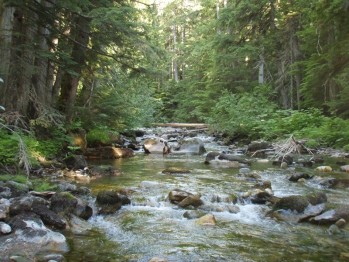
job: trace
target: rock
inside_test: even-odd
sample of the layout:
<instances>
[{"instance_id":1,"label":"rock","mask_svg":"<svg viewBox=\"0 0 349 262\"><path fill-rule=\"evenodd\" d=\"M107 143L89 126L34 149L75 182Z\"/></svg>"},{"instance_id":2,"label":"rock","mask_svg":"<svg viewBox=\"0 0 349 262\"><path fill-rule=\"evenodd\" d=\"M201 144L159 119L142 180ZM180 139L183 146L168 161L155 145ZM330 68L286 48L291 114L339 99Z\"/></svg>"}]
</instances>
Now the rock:
<instances>
[{"instance_id":1,"label":"rock","mask_svg":"<svg viewBox=\"0 0 349 262\"><path fill-rule=\"evenodd\" d=\"M77 186L70 183L68 183L65 181L61 182L61 183L57 185L57 188L60 190L58 191L65 192L73 192L77 190Z\"/></svg>"},{"instance_id":2,"label":"rock","mask_svg":"<svg viewBox=\"0 0 349 262\"><path fill-rule=\"evenodd\" d=\"M175 153L185 153L198 154L200 155L206 153L206 148L205 150L204 144L202 140L198 138L188 138L182 141L181 142L178 150L172 152Z\"/></svg>"},{"instance_id":3,"label":"rock","mask_svg":"<svg viewBox=\"0 0 349 262\"><path fill-rule=\"evenodd\" d=\"M279 162L282 163L284 162L288 165L292 165L293 163L293 157L290 155L283 155L285 156L280 156L278 159Z\"/></svg>"},{"instance_id":4,"label":"rock","mask_svg":"<svg viewBox=\"0 0 349 262\"><path fill-rule=\"evenodd\" d=\"M47 207L43 205L36 205L38 206L33 206L31 210L35 213L39 215L41 219L44 223L45 225L49 225L54 227L58 229L65 229L66 227L66 222L60 218L60 216L56 214L56 213L52 211Z\"/></svg>"},{"instance_id":5,"label":"rock","mask_svg":"<svg viewBox=\"0 0 349 262\"><path fill-rule=\"evenodd\" d=\"M192 206L197 207L203 204L202 200L201 200L199 195L190 195L184 199L180 202L179 201L178 206L182 207L183 208L188 206Z\"/></svg>"},{"instance_id":6,"label":"rock","mask_svg":"<svg viewBox=\"0 0 349 262\"><path fill-rule=\"evenodd\" d=\"M28 195L28 196L17 197L12 199L11 199L10 203L9 212L10 216L14 216L17 215L22 212L27 212L32 211L33 206L43 206L48 205L48 201L40 197L37 197Z\"/></svg>"},{"instance_id":7,"label":"rock","mask_svg":"<svg viewBox=\"0 0 349 262\"><path fill-rule=\"evenodd\" d=\"M305 167L312 167L313 163L314 162L303 160L305 159L301 159L297 161L296 162L296 163Z\"/></svg>"},{"instance_id":8,"label":"rock","mask_svg":"<svg viewBox=\"0 0 349 262\"><path fill-rule=\"evenodd\" d=\"M226 205L226 207L228 211L229 212L235 214L239 213L240 212L240 208L238 206L232 205Z\"/></svg>"},{"instance_id":9,"label":"rock","mask_svg":"<svg viewBox=\"0 0 349 262\"><path fill-rule=\"evenodd\" d=\"M320 181L320 185L330 188L347 188L349 185L349 179L330 178L329 178L327 179L322 179L324 180Z\"/></svg>"},{"instance_id":10,"label":"rock","mask_svg":"<svg viewBox=\"0 0 349 262\"><path fill-rule=\"evenodd\" d=\"M303 172L298 172L290 176L289 181L296 182L300 179L302 178L306 179L310 179L311 177L307 174Z\"/></svg>"},{"instance_id":11,"label":"rock","mask_svg":"<svg viewBox=\"0 0 349 262\"><path fill-rule=\"evenodd\" d=\"M51 197L51 200L50 209L54 212L61 215L69 217L71 215L69 214L74 214L83 219L87 219L91 217L93 212L92 208L85 203L80 199L74 196L71 193L67 192L59 192L57 193Z\"/></svg>"},{"instance_id":12,"label":"rock","mask_svg":"<svg viewBox=\"0 0 349 262\"><path fill-rule=\"evenodd\" d=\"M5 186L5 184L1 182L0 183L0 198L10 198L11 196L11 189L9 187Z\"/></svg>"},{"instance_id":13,"label":"rock","mask_svg":"<svg viewBox=\"0 0 349 262\"><path fill-rule=\"evenodd\" d=\"M335 235L340 233L340 231L338 227L334 224L332 225L331 225L329 229L325 231L330 235Z\"/></svg>"},{"instance_id":14,"label":"rock","mask_svg":"<svg viewBox=\"0 0 349 262\"><path fill-rule=\"evenodd\" d=\"M268 180L266 181L260 181L254 185L254 188L264 189L264 190L268 188L271 189L272 189L271 184L272 183Z\"/></svg>"},{"instance_id":15,"label":"rock","mask_svg":"<svg viewBox=\"0 0 349 262\"><path fill-rule=\"evenodd\" d=\"M19 183L12 181L8 181L5 183L6 187L10 188L11 192L11 196L12 198L15 197L25 195L29 192L29 186L26 184Z\"/></svg>"},{"instance_id":16,"label":"rock","mask_svg":"<svg viewBox=\"0 0 349 262\"><path fill-rule=\"evenodd\" d=\"M157 182L153 181L142 181L139 186L139 187L144 189L159 188L163 187L165 186Z\"/></svg>"},{"instance_id":17,"label":"rock","mask_svg":"<svg viewBox=\"0 0 349 262\"><path fill-rule=\"evenodd\" d=\"M184 217L188 219L196 219L201 217L205 215L205 213L197 210L190 210L186 211L183 215L183 217Z\"/></svg>"},{"instance_id":18,"label":"rock","mask_svg":"<svg viewBox=\"0 0 349 262\"><path fill-rule=\"evenodd\" d=\"M167 141L161 138L148 138L150 139L146 139L143 144L144 151L147 153L158 154L163 154L163 151L165 146L165 142L167 142Z\"/></svg>"},{"instance_id":19,"label":"rock","mask_svg":"<svg viewBox=\"0 0 349 262\"><path fill-rule=\"evenodd\" d=\"M65 259L63 255L59 254L44 254L37 256L35 261L38 262L65 262Z\"/></svg>"},{"instance_id":20,"label":"rock","mask_svg":"<svg viewBox=\"0 0 349 262\"><path fill-rule=\"evenodd\" d=\"M254 173L240 173L236 176L241 177L242 177L247 180L253 182L259 179L261 179L261 176L256 172L252 172Z\"/></svg>"},{"instance_id":21,"label":"rock","mask_svg":"<svg viewBox=\"0 0 349 262\"><path fill-rule=\"evenodd\" d=\"M192 194L183 190L177 189L175 189L170 191L168 196L170 201L173 203L177 204L186 198L190 195L192 195Z\"/></svg>"},{"instance_id":22,"label":"rock","mask_svg":"<svg viewBox=\"0 0 349 262\"><path fill-rule=\"evenodd\" d=\"M162 173L167 174L173 175L174 174L185 174L190 173L192 172L186 169L173 167L169 167L171 168L168 168L162 171Z\"/></svg>"},{"instance_id":23,"label":"rock","mask_svg":"<svg viewBox=\"0 0 349 262\"><path fill-rule=\"evenodd\" d=\"M282 198L274 204L271 212L271 216L283 221L287 221L293 223L300 222L310 217L314 217L320 214L324 211L325 207L325 203L327 202L327 198L324 193L320 192L321 193L315 193L304 196L290 196Z\"/></svg>"},{"instance_id":24,"label":"rock","mask_svg":"<svg viewBox=\"0 0 349 262\"><path fill-rule=\"evenodd\" d=\"M341 166L340 169L342 171L349 173L349 165L343 165L345 166Z\"/></svg>"},{"instance_id":25,"label":"rock","mask_svg":"<svg viewBox=\"0 0 349 262\"><path fill-rule=\"evenodd\" d=\"M74 169L72 170L82 169L86 168L88 166L86 161L83 155L72 155L70 156L69 156L64 159L64 163L65 163L68 169Z\"/></svg>"},{"instance_id":26,"label":"rock","mask_svg":"<svg viewBox=\"0 0 349 262\"><path fill-rule=\"evenodd\" d=\"M336 221L335 225L339 228L343 227L346 223L347 223L345 219L342 218L340 219L337 221Z\"/></svg>"},{"instance_id":27,"label":"rock","mask_svg":"<svg viewBox=\"0 0 349 262\"><path fill-rule=\"evenodd\" d=\"M323 156L317 155L314 156L309 160L315 163L324 163L324 159Z\"/></svg>"},{"instance_id":28,"label":"rock","mask_svg":"<svg viewBox=\"0 0 349 262\"><path fill-rule=\"evenodd\" d=\"M46 228L39 216L34 213L30 212L24 212L11 218L9 223L15 233L14 238L16 239L7 244L15 243L19 246L17 250L22 250L21 243L26 242L26 245L32 245L32 248L36 250L36 252L43 252L47 251L56 252L64 252L68 251L68 247L65 236L60 233L51 231L51 230Z\"/></svg>"},{"instance_id":29,"label":"rock","mask_svg":"<svg viewBox=\"0 0 349 262\"><path fill-rule=\"evenodd\" d=\"M68 223L67 227L75 234L86 234L93 229L93 225L87 221L78 217L74 215L72 215L67 223Z\"/></svg>"},{"instance_id":30,"label":"rock","mask_svg":"<svg viewBox=\"0 0 349 262\"><path fill-rule=\"evenodd\" d=\"M156 257L155 257L151 259L147 262L167 262L169 261L162 258Z\"/></svg>"},{"instance_id":31,"label":"rock","mask_svg":"<svg viewBox=\"0 0 349 262\"><path fill-rule=\"evenodd\" d=\"M99 192L96 199L96 203L99 208L100 208L98 213L101 214L110 214L114 213L120 209L122 205L130 204L131 202L126 195L120 195L115 191L111 191L103 190Z\"/></svg>"},{"instance_id":32,"label":"rock","mask_svg":"<svg viewBox=\"0 0 349 262\"><path fill-rule=\"evenodd\" d=\"M123 158L127 158L135 156L135 154L133 150L129 148L119 148L107 146L105 147L87 148L86 151L85 156L89 158L89 157L94 158L110 158L114 159Z\"/></svg>"},{"instance_id":33,"label":"rock","mask_svg":"<svg viewBox=\"0 0 349 262\"><path fill-rule=\"evenodd\" d=\"M248 145L247 152L251 154L255 153L256 151L270 148L270 146L271 146L269 142L263 141L259 141L254 142Z\"/></svg>"},{"instance_id":34,"label":"rock","mask_svg":"<svg viewBox=\"0 0 349 262\"><path fill-rule=\"evenodd\" d=\"M6 234L10 234L12 232L12 228L10 227L11 226L5 223L0 221L0 233L4 235Z\"/></svg>"},{"instance_id":35,"label":"rock","mask_svg":"<svg viewBox=\"0 0 349 262\"><path fill-rule=\"evenodd\" d=\"M99 178L105 176L119 176L123 173L120 170L110 165L105 165L101 166L92 166L88 173L93 178Z\"/></svg>"},{"instance_id":36,"label":"rock","mask_svg":"<svg viewBox=\"0 0 349 262\"><path fill-rule=\"evenodd\" d=\"M349 206L345 205L343 205L339 207L338 208L329 210L325 212L320 215L314 217L309 220L310 222L318 224L329 224L336 223L338 220L343 219L347 221L349 218Z\"/></svg>"},{"instance_id":37,"label":"rock","mask_svg":"<svg viewBox=\"0 0 349 262\"><path fill-rule=\"evenodd\" d=\"M205 215L196 220L195 223L199 225L205 225L214 226L216 225L216 221L214 215L212 214L208 214L206 215Z\"/></svg>"},{"instance_id":38,"label":"rock","mask_svg":"<svg viewBox=\"0 0 349 262\"><path fill-rule=\"evenodd\" d=\"M267 202L273 203L273 204L280 200L278 199L280 198L275 197L269 193L268 192L257 189L258 190L253 191L250 197L251 197L251 202L254 204L264 204Z\"/></svg>"},{"instance_id":39,"label":"rock","mask_svg":"<svg viewBox=\"0 0 349 262\"><path fill-rule=\"evenodd\" d=\"M333 169L329 166L320 166L316 168L315 171L322 172L331 172L332 170Z\"/></svg>"},{"instance_id":40,"label":"rock","mask_svg":"<svg viewBox=\"0 0 349 262\"><path fill-rule=\"evenodd\" d=\"M0 221L4 221L7 220L8 216L9 216L9 212L10 202L8 199L2 198L0 200Z\"/></svg>"},{"instance_id":41,"label":"rock","mask_svg":"<svg viewBox=\"0 0 349 262\"><path fill-rule=\"evenodd\" d=\"M240 170L239 168L239 173L245 173L243 174L250 173L251 173L251 170L248 168L241 168Z\"/></svg>"},{"instance_id":42,"label":"rock","mask_svg":"<svg viewBox=\"0 0 349 262\"><path fill-rule=\"evenodd\" d=\"M210 152L206 155L205 162L207 164L214 161L216 164L216 162L220 162L224 163L224 161L236 162L244 164L249 165L251 162L245 159L244 159L232 154L228 154L216 152Z\"/></svg>"}]
</instances>

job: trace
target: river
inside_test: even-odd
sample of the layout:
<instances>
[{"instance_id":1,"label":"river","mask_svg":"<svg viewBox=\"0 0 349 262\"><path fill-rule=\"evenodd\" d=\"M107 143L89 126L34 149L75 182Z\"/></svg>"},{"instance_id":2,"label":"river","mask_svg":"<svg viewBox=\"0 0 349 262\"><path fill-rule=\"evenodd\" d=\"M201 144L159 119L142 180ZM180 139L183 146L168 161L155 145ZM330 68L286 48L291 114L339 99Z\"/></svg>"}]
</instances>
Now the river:
<instances>
[{"instance_id":1,"label":"river","mask_svg":"<svg viewBox=\"0 0 349 262\"><path fill-rule=\"evenodd\" d=\"M341 229L340 234L330 235L325 231L330 227L305 223L291 224L264 217L269 207L253 204L239 197L250 190L253 184L238 176L239 169L204 163L205 155L171 155L167 156L137 153L135 157L125 159L107 160L89 160L89 165L112 165L122 171L122 175L115 177L105 177L92 181L86 185L92 190L94 196L101 190L116 190L126 188L136 191L128 196L133 203L123 207L113 215L101 216L95 215L89 220L93 225L93 230L79 234L66 234L70 247L70 252L65 255L67 261L96 261L100 262L125 261L148 261L154 257L159 257L171 262L199 261L342 261L340 257L349 253L348 227ZM269 162L260 162L254 161L249 169L259 173L263 180L270 180L275 196L302 195L315 191L322 191L326 193L330 204L347 203L348 189L325 189L309 180L303 183L287 181L291 171L274 166ZM216 226L207 226L197 225L194 219L183 218L185 210L170 203L167 197L170 191L176 188L201 194L204 202L216 207L222 207L222 212L214 211L208 212L215 216ZM241 209L237 214L231 213L223 209L231 201L230 194L239 195L237 206ZM314 172L315 166L310 168L296 167L297 171L305 170L313 175L322 176L336 176L343 177L347 174L338 172L326 173ZM191 172L183 175L166 175L161 171L170 167L187 168ZM334 165L335 159L326 159L326 165ZM90 201L92 206L94 201L93 196Z\"/></svg>"}]
</instances>

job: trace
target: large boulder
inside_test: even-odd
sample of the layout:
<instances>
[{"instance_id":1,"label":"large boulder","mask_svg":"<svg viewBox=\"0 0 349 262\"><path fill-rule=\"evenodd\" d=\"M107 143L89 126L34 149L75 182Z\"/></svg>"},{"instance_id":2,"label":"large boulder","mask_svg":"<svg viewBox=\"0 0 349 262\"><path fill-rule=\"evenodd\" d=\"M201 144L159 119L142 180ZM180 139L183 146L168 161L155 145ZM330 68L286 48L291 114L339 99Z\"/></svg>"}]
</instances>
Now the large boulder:
<instances>
[{"instance_id":1,"label":"large boulder","mask_svg":"<svg viewBox=\"0 0 349 262\"><path fill-rule=\"evenodd\" d=\"M115 191L101 190L103 191L99 191L96 200L96 205L97 205L99 209L98 213L101 214L110 214L114 213L120 209L122 205L126 205L131 203L130 199L125 195L120 195Z\"/></svg>"},{"instance_id":2,"label":"large boulder","mask_svg":"<svg viewBox=\"0 0 349 262\"><path fill-rule=\"evenodd\" d=\"M87 148L86 151L85 156L89 158L110 158L114 159L121 158L126 158L135 156L135 154L133 150L129 148L119 148L107 146L105 147Z\"/></svg>"},{"instance_id":3,"label":"large boulder","mask_svg":"<svg viewBox=\"0 0 349 262\"><path fill-rule=\"evenodd\" d=\"M187 138L180 142L179 148L175 151L172 152L175 153L181 153L198 154L200 155L206 153L206 149L205 149L203 141L201 139L197 138L193 137L195 138Z\"/></svg>"},{"instance_id":4,"label":"large boulder","mask_svg":"<svg viewBox=\"0 0 349 262\"><path fill-rule=\"evenodd\" d=\"M49 225L59 229L64 229L66 226L66 222L59 217L56 213L50 210L47 206L49 202L42 198L33 196L25 196L23 197L18 197L11 200L9 208L9 212L11 216L17 215L23 212L32 212L40 216L41 220L46 224L44 225Z\"/></svg>"},{"instance_id":5,"label":"large boulder","mask_svg":"<svg viewBox=\"0 0 349 262\"><path fill-rule=\"evenodd\" d=\"M171 203L177 204L186 198L190 195L192 195L192 194L186 191L179 189L173 189L175 190L171 190L168 196Z\"/></svg>"},{"instance_id":6,"label":"large boulder","mask_svg":"<svg viewBox=\"0 0 349 262\"><path fill-rule=\"evenodd\" d=\"M178 206L184 208L190 206L197 207L203 204L203 202L200 198L200 195L190 195L178 203Z\"/></svg>"},{"instance_id":7,"label":"large boulder","mask_svg":"<svg viewBox=\"0 0 349 262\"><path fill-rule=\"evenodd\" d=\"M88 219L92 216L93 212L92 208L79 198L76 197L69 192L58 192L51 197L51 203L50 208L52 211L65 217L69 217L72 213L73 214L83 219Z\"/></svg>"},{"instance_id":8,"label":"large boulder","mask_svg":"<svg viewBox=\"0 0 349 262\"><path fill-rule=\"evenodd\" d=\"M32 212L24 212L11 218L9 223L14 233L10 235L12 241L0 241L1 257L7 261L10 255L16 252L25 253L29 261L34 261L37 254L47 252L56 253L64 253L68 251L68 245L65 236L60 233L52 231L45 226L38 215Z\"/></svg>"},{"instance_id":9,"label":"large boulder","mask_svg":"<svg viewBox=\"0 0 349 262\"><path fill-rule=\"evenodd\" d=\"M167 142L167 141L161 138L148 138L150 139L146 139L143 144L144 151L147 153L158 154L163 154L164 152L164 147L166 152Z\"/></svg>"},{"instance_id":10,"label":"large boulder","mask_svg":"<svg viewBox=\"0 0 349 262\"><path fill-rule=\"evenodd\" d=\"M327 201L327 197L325 193L319 192L321 193L315 193L304 196L297 195L284 197L282 198L273 205L273 209L270 215L275 218L279 220L294 223L303 221L308 218L316 216L322 213L325 209L325 205Z\"/></svg>"},{"instance_id":11,"label":"large boulder","mask_svg":"<svg viewBox=\"0 0 349 262\"><path fill-rule=\"evenodd\" d=\"M79 169L83 169L87 167L88 166L86 161L83 155L72 155L70 156L69 156L64 159L64 163L66 164L67 168L75 170Z\"/></svg>"}]
</instances>

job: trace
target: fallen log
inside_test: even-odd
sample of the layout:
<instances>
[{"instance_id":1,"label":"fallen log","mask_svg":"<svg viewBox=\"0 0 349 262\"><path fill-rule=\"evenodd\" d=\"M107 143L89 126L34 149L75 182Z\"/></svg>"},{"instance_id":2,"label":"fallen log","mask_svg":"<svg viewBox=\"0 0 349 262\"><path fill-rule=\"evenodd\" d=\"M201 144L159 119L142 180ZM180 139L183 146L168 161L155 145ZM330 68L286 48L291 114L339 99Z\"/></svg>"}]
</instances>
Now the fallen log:
<instances>
[{"instance_id":1,"label":"fallen log","mask_svg":"<svg viewBox=\"0 0 349 262\"><path fill-rule=\"evenodd\" d=\"M166 127L196 127L200 128L209 127L209 124L197 123L152 123L153 126Z\"/></svg>"}]
</instances>

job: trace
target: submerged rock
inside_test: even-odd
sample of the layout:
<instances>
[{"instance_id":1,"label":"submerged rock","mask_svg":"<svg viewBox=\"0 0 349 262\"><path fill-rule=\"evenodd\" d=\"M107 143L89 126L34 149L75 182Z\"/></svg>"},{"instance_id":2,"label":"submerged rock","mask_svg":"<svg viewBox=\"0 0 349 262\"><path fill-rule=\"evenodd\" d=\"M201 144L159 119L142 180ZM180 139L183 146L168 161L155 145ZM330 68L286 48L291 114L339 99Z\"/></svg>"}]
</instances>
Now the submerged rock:
<instances>
[{"instance_id":1,"label":"submerged rock","mask_svg":"<svg viewBox=\"0 0 349 262\"><path fill-rule=\"evenodd\" d=\"M238 156L232 154L228 154L216 152L210 152L206 155L205 162L207 164L213 161L218 162L220 161L224 163L224 161L236 162L248 165L252 163L251 162Z\"/></svg>"},{"instance_id":2,"label":"submerged rock","mask_svg":"<svg viewBox=\"0 0 349 262\"><path fill-rule=\"evenodd\" d=\"M184 174L191 173L191 171L183 168L169 167L171 168L168 168L162 171L163 174L172 174L170 175L177 174Z\"/></svg>"},{"instance_id":3,"label":"submerged rock","mask_svg":"<svg viewBox=\"0 0 349 262\"><path fill-rule=\"evenodd\" d=\"M309 220L310 222L318 224L329 224L336 223L338 220L343 219L347 221L348 221L349 217L349 206L345 205L343 205L339 207L338 208L329 210L320 215L314 217Z\"/></svg>"},{"instance_id":4,"label":"submerged rock","mask_svg":"<svg viewBox=\"0 0 349 262\"><path fill-rule=\"evenodd\" d=\"M296 173L291 175L289 179L289 181L296 182L300 179L304 178L305 179L310 179L311 177L307 174L303 172L298 172Z\"/></svg>"},{"instance_id":5,"label":"submerged rock","mask_svg":"<svg viewBox=\"0 0 349 262\"><path fill-rule=\"evenodd\" d=\"M216 224L216 220L213 214L209 214L205 215L196 220L195 223L199 225L204 225L215 226Z\"/></svg>"}]
</instances>

